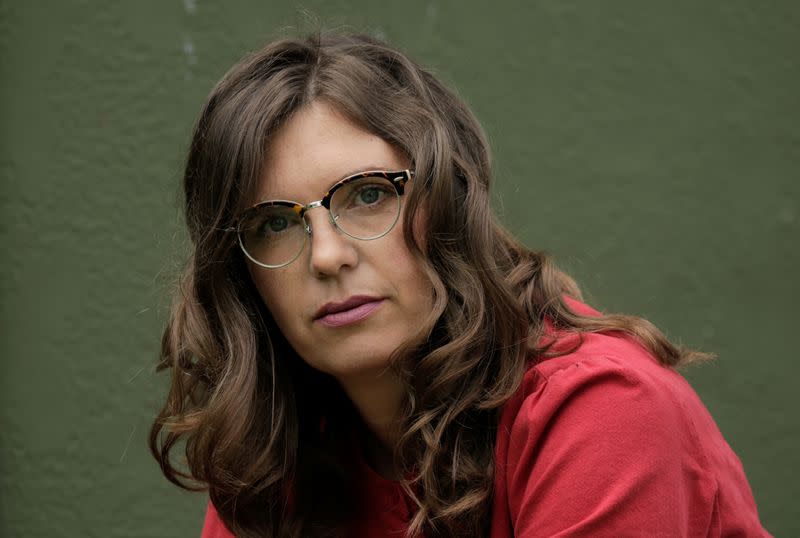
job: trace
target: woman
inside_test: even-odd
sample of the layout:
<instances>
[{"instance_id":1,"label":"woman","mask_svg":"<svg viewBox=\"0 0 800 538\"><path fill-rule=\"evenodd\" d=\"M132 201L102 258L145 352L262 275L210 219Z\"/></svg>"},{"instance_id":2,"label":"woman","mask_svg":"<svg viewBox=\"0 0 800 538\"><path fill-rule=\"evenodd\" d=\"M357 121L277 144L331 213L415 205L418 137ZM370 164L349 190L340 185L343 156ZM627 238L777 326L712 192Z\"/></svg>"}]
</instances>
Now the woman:
<instances>
[{"instance_id":1,"label":"woman","mask_svg":"<svg viewBox=\"0 0 800 538\"><path fill-rule=\"evenodd\" d=\"M575 281L552 266L545 254L526 249L501 227L490 210L490 156L484 134L470 110L432 75L384 43L362 35L334 34L276 41L236 65L211 92L196 127L185 170L186 219L193 248L162 343L162 365L173 373L169 396L152 429L149 445L168 479L185 488L209 490L210 500L203 536L218 536L593 536L765 536L743 468L695 393L674 369L710 356L675 346L646 319L602 314L582 303ZM184 439L187 470L172 466L170 453Z\"/></svg>"}]
</instances>

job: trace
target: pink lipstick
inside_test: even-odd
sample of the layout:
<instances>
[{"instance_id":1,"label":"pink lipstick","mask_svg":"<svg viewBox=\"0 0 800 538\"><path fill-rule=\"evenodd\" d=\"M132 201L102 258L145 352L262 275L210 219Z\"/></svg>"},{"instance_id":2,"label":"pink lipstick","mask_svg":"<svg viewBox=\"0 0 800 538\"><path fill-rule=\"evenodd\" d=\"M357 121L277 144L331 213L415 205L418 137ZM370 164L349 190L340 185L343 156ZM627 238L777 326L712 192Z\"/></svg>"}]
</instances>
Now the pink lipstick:
<instances>
[{"instance_id":1,"label":"pink lipstick","mask_svg":"<svg viewBox=\"0 0 800 538\"><path fill-rule=\"evenodd\" d=\"M331 327L339 327L355 323L364 319L373 313L382 303L384 299L376 297L362 296L354 296L341 303L328 303L318 310L314 320Z\"/></svg>"}]
</instances>

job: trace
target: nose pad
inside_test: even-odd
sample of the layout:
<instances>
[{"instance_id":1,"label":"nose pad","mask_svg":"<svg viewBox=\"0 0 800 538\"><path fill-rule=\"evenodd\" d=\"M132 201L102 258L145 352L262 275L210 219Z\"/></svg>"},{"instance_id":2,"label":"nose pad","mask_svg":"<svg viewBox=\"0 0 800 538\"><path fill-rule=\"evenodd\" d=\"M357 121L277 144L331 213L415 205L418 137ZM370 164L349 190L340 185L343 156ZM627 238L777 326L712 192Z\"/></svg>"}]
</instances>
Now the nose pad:
<instances>
[{"instance_id":1,"label":"nose pad","mask_svg":"<svg viewBox=\"0 0 800 538\"><path fill-rule=\"evenodd\" d=\"M313 229L311 225L307 219L307 213L302 216L303 223L306 232L310 237L313 233ZM334 227L337 232L339 232L338 226L336 222L340 216L335 216L328 210L328 215L330 223Z\"/></svg>"},{"instance_id":2,"label":"nose pad","mask_svg":"<svg viewBox=\"0 0 800 538\"><path fill-rule=\"evenodd\" d=\"M317 277L336 275L344 267L355 267L358 263L358 255L354 246L349 240L346 234L339 229L332 214L328 211L328 218L331 228L327 230L324 225L323 215L318 215L317 229L318 233L315 238L310 218L306 220L307 214L303 216L309 239L310 251L308 261L310 271Z\"/></svg>"}]
</instances>

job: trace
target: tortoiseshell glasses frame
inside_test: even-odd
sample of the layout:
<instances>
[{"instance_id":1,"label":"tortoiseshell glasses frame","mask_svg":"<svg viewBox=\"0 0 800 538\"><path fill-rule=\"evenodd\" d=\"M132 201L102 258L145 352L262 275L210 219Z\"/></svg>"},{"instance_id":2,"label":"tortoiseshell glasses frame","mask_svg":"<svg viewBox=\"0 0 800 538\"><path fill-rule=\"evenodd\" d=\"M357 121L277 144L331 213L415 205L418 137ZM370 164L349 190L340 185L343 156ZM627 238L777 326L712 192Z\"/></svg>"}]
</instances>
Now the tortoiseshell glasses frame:
<instances>
[{"instance_id":1,"label":"tortoiseshell glasses frame","mask_svg":"<svg viewBox=\"0 0 800 538\"><path fill-rule=\"evenodd\" d=\"M230 231L236 231L240 249L254 264L271 269L284 267L298 258L304 249L308 237L312 235L312 228L305 218L306 212L318 207L324 207L328 212L331 223L344 234L359 240L375 240L391 232L400 216L400 197L404 194L406 184L414 177L414 171L406 169L397 171L372 170L355 173L335 182L320 200L304 204L289 200L268 200L257 203L243 212ZM347 207L340 208L343 195L346 201L365 193L373 197L377 192L378 200L362 199Z\"/></svg>"}]
</instances>

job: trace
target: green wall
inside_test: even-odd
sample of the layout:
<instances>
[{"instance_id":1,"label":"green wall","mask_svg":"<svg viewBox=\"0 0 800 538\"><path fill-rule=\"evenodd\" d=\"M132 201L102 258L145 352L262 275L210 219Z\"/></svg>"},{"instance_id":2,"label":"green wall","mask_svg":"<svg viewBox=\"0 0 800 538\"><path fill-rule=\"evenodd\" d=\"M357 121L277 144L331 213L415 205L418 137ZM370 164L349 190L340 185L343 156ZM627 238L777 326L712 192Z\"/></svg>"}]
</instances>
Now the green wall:
<instances>
[{"instance_id":1,"label":"green wall","mask_svg":"<svg viewBox=\"0 0 800 538\"><path fill-rule=\"evenodd\" d=\"M310 29L309 12L328 28L344 24L383 36L435 70L473 106L486 127L495 152L497 209L530 246L548 249L579 279L595 307L647 316L677 341L718 353L719 360L687 374L744 464L765 524L776 536L800 536L796 505L799 497L797 393L798 355L788 340L797 328L800 219L800 4L794 1L752 2L733 0L656 2L555 0L518 3L408 1L388 3L309 0L301 4L254 1L92 2L88 1L30 2L5 0L0 5L0 292L2 339L0 382L0 535L34 537L197 536L205 499L168 486L145 449L145 435L164 393L165 379L153 374L161 328L168 310L167 293L185 250L179 210L179 170L193 122L210 87L236 59L291 24Z\"/></svg>"}]
</instances>

